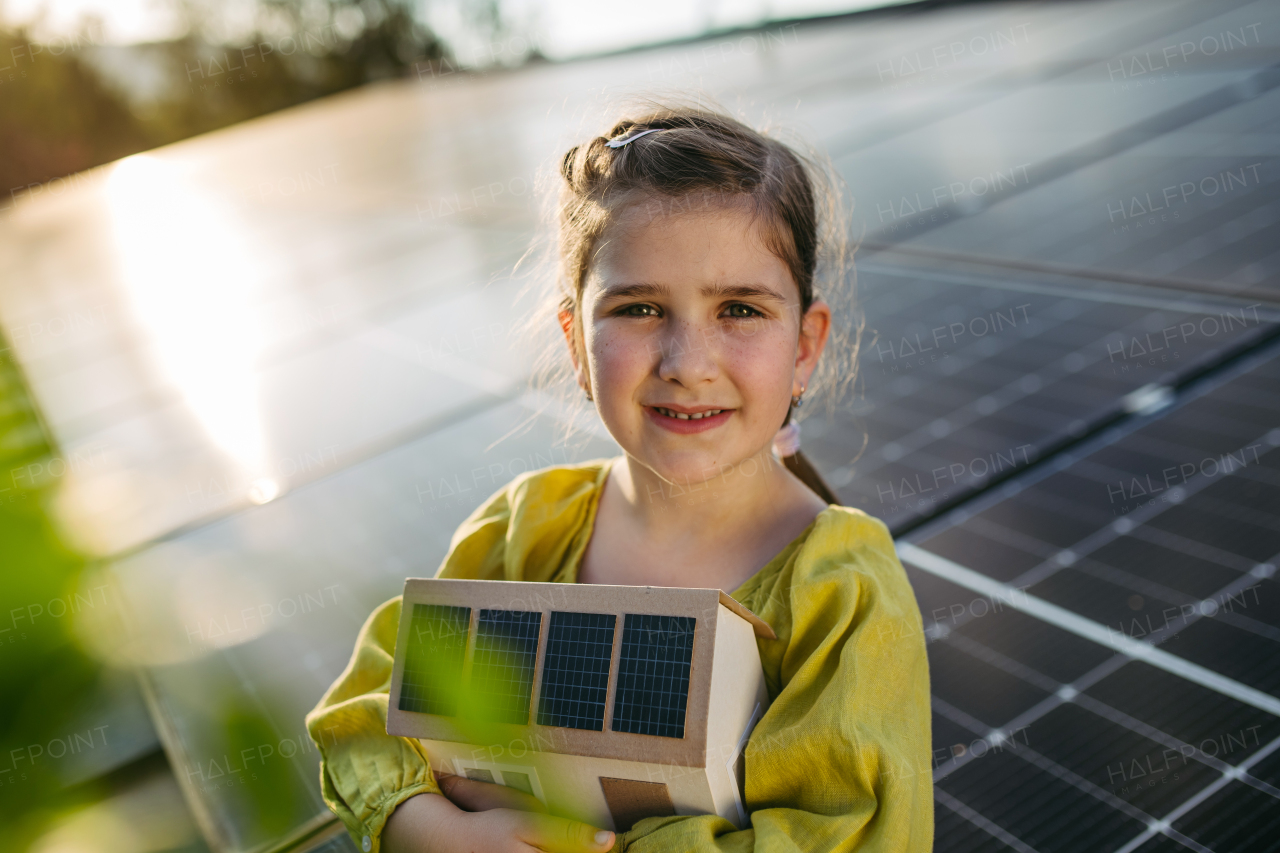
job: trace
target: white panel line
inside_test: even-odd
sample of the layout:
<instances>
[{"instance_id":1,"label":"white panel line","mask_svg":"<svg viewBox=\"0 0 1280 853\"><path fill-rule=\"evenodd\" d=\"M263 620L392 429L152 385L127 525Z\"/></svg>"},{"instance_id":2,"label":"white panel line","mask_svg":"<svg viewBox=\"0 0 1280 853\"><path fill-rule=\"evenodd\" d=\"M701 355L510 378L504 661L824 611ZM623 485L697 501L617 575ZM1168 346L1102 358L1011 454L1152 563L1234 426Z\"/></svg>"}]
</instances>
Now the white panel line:
<instances>
[{"instance_id":1,"label":"white panel line","mask_svg":"<svg viewBox=\"0 0 1280 853\"><path fill-rule=\"evenodd\" d=\"M1144 642L1135 639L1056 605L986 576L910 543L898 542L897 547L900 558L923 570L995 600L999 600L1015 609L1134 659L1139 660L1271 714L1280 716L1280 699L1241 683Z\"/></svg>"},{"instance_id":2,"label":"white panel line","mask_svg":"<svg viewBox=\"0 0 1280 853\"><path fill-rule=\"evenodd\" d=\"M1152 826L1119 849L1116 853L1131 853L1153 836L1159 833L1168 834L1172 824L1233 781L1239 778L1236 773L1227 772L1189 799L1176 809L1165 816L1163 820ZM1280 738L1277 738L1242 762L1235 769L1242 772L1246 771L1280 747Z\"/></svg>"},{"instance_id":3,"label":"white panel line","mask_svg":"<svg viewBox=\"0 0 1280 853\"><path fill-rule=\"evenodd\" d=\"M1037 853L1039 852L981 814L939 788L935 788L934 793L935 799L958 815L1020 853Z\"/></svg>"}]
</instances>

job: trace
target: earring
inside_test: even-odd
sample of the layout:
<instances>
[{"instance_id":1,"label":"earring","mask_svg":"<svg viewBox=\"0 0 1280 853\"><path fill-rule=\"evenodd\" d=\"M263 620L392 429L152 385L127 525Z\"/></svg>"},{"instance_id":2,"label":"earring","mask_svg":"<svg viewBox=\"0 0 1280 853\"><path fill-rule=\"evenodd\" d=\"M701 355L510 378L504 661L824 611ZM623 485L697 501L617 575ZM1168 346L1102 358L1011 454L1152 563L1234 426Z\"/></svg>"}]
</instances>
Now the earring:
<instances>
[{"instance_id":1,"label":"earring","mask_svg":"<svg viewBox=\"0 0 1280 853\"><path fill-rule=\"evenodd\" d=\"M793 408L799 408L802 403L802 398L807 386L802 386L800 394L792 397L791 400L791 404Z\"/></svg>"},{"instance_id":2,"label":"earring","mask_svg":"<svg viewBox=\"0 0 1280 853\"><path fill-rule=\"evenodd\" d=\"M591 395L589 390L585 389L584 388L584 393L586 397L587 400L593 402L593 398Z\"/></svg>"}]
</instances>

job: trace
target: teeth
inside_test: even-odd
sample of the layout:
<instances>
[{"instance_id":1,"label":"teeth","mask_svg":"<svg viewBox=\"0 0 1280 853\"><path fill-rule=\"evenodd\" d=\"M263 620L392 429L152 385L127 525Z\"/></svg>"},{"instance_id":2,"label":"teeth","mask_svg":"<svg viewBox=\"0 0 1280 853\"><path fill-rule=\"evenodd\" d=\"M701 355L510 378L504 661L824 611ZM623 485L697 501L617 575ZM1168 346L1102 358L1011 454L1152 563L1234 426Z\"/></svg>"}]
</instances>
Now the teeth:
<instances>
[{"instance_id":1,"label":"teeth","mask_svg":"<svg viewBox=\"0 0 1280 853\"><path fill-rule=\"evenodd\" d=\"M681 413L668 409L660 407L655 407L658 411L666 416L684 420L696 420L717 415L724 410L710 410L702 413L690 414Z\"/></svg>"}]
</instances>

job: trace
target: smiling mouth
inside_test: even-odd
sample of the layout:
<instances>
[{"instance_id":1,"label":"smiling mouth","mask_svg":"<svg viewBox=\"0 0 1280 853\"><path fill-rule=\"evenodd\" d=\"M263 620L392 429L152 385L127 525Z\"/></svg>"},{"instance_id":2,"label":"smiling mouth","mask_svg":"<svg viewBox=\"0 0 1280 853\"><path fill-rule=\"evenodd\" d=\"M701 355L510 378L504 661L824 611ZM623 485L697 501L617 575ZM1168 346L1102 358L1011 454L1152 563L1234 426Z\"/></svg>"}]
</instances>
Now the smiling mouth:
<instances>
[{"instance_id":1,"label":"smiling mouth","mask_svg":"<svg viewBox=\"0 0 1280 853\"><path fill-rule=\"evenodd\" d=\"M699 420L707 417L711 417L727 410L721 409L713 409L702 412L691 414L682 413L669 409L653 405L652 409L665 416L682 420Z\"/></svg>"}]
</instances>

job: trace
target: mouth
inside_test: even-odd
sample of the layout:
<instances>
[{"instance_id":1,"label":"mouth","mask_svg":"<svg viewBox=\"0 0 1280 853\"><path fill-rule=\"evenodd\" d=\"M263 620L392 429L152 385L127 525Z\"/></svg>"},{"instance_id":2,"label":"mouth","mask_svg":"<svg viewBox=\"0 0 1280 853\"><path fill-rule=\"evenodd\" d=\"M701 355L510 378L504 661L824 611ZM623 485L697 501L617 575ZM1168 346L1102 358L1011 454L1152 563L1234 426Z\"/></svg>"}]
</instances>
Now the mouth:
<instances>
[{"instance_id":1,"label":"mouth","mask_svg":"<svg viewBox=\"0 0 1280 853\"><path fill-rule=\"evenodd\" d=\"M723 425L732 415L735 409L708 408L691 411L682 411L664 406L644 406L645 411L650 420L666 430L680 434L688 434L702 432Z\"/></svg>"}]
</instances>

